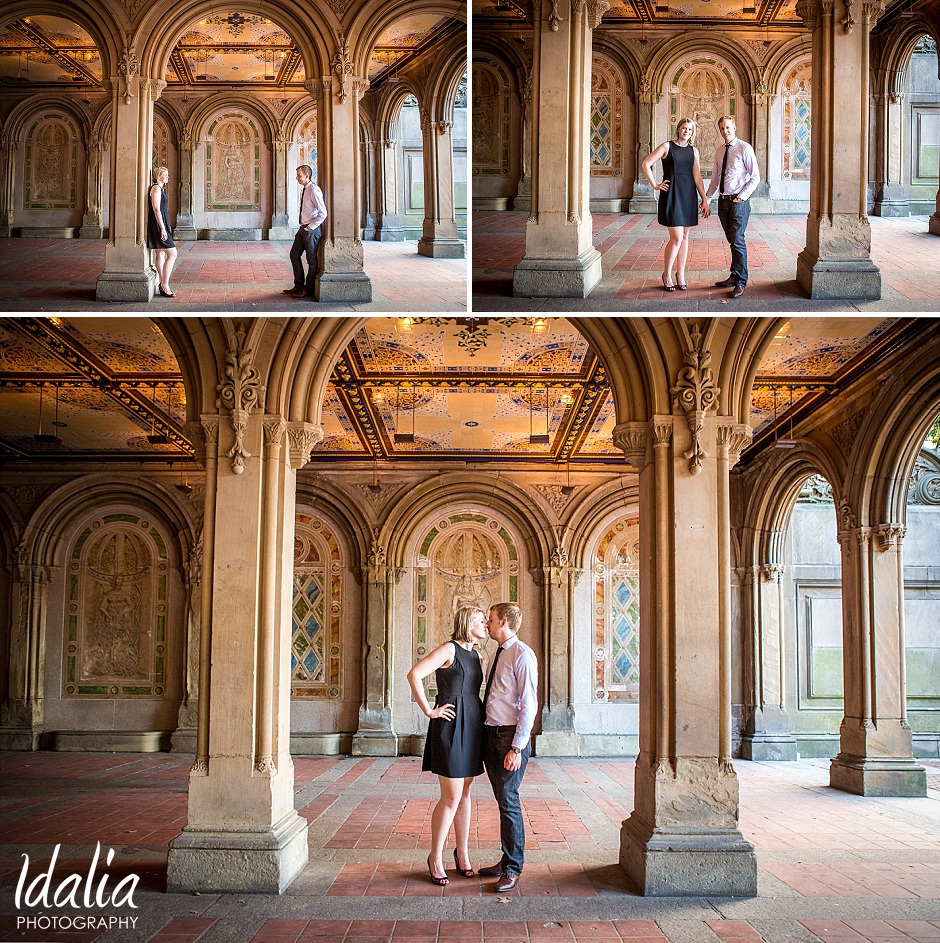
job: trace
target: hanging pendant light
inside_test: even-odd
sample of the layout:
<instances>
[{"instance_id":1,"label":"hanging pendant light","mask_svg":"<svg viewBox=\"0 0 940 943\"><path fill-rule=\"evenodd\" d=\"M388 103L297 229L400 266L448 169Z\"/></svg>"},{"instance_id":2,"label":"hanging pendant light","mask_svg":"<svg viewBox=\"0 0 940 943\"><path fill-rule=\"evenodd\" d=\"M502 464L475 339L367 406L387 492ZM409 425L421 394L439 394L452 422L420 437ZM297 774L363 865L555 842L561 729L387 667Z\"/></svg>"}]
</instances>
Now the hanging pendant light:
<instances>
[{"instance_id":1,"label":"hanging pendant light","mask_svg":"<svg viewBox=\"0 0 940 943\"><path fill-rule=\"evenodd\" d=\"M43 398L44 384L40 381L39 386L40 395L38 432L33 436L34 442L44 444L61 445L62 441L58 435L54 434L44 434L42 430L43 414ZM59 389L58 384L55 384L55 419L54 426L58 424L58 407Z\"/></svg>"}]
</instances>

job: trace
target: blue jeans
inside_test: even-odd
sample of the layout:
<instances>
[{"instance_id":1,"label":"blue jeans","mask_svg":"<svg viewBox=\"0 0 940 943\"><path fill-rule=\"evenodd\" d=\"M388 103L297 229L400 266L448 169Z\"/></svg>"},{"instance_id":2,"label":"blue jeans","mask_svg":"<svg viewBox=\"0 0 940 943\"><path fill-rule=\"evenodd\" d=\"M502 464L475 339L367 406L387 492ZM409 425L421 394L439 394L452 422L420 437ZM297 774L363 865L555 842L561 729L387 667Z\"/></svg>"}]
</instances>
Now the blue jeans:
<instances>
[{"instance_id":1,"label":"blue jeans","mask_svg":"<svg viewBox=\"0 0 940 943\"><path fill-rule=\"evenodd\" d=\"M521 769L511 772L504 768L504 758L511 748L516 729L512 726L494 727L484 725L484 738L483 761L499 807L502 856L500 863L504 871L521 874L523 869L525 837L519 790L531 751L531 738L521 755Z\"/></svg>"},{"instance_id":2,"label":"blue jeans","mask_svg":"<svg viewBox=\"0 0 940 943\"><path fill-rule=\"evenodd\" d=\"M290 259L292 266L295 290L303 288L308 294L313 294L318 270L317 251L322 232L322 226L317 226L314 230L299 228L296 233L290 252ZM306 256L308 270L305 279L302 261L302 256Z\"/></svg>"},{"instance_id":3,"label":"blue jeans","mask_svg":"<svg viewBox=\"0 0 940 943\"><path fill-rule=\"evenodd\" d=\"M719 197L718 206L718 215L726 237L731 247L731 270L730 277L739 285L746 285L748 278L747 255L745 240L745 232L750 213L750 205L748 200L736 203Z\"/></svg>"}]
</instances>

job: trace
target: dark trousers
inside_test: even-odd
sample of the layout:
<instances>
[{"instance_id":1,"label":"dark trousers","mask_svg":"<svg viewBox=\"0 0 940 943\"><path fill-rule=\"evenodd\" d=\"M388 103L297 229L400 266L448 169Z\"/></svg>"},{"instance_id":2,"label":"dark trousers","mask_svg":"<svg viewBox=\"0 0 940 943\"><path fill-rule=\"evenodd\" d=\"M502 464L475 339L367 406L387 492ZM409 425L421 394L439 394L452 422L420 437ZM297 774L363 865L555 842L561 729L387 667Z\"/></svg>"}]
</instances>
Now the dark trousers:
<instances>
[{"instance_id":1,"label":"dark trousers","mask_svg":"<svg viewBox=\"0 0 940 943\"><path fill-rule=\"evenodd\" d=\"M525 837L519 790L531 751L531 739L521 754L521 767L512 773L504 768L504 758L511 748L516 730L515 726L484 726L484 741L483 758L486 771L499 807L502 856L501 863L503 870L521 874L523 869Z\"/></svg>"},{"instance_id":2,"label":"dark trousers","mask_svg":"<svg viewBox=\"0 0 940 943\"><path fill-rule=\"evenodd\" d=\"M315 287L315 282L318 270L317 252L322 232L322 226L318 226L313 230L301 228L297 230L290 252L290 258L292 266L295 290L303 288L307 293L313 294ZM302 259L305 254L308 268L305 279Z\"/></svg>"},{"instance_id":3,"label":"dark trousers","mask_svg":"<svg viewBox=\"0 0 940 943\"><path fill-rule=\"evenodd\" d=\"M747 255L745 239L745 232L750 213L750 206L749 201L735 202L719 197L718 206L719 219L726 237L731 247L731 270L730 277L739 285L746 285L748 278Z\"/></svg>"}]
</instances>

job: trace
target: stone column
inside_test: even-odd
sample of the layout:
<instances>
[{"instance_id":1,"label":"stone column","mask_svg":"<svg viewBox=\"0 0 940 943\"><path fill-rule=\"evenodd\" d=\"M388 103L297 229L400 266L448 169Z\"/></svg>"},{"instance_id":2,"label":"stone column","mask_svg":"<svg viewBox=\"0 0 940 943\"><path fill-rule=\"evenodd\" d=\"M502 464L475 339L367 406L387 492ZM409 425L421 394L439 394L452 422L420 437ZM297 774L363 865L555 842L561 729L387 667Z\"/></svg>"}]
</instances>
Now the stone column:
<instances>
[{"instance_id":1,"label":"stone column","mask_svg":"<svg viewBox=\"0 0 940 943\"><path fill-rule=\"evenodd\" d=\"M422 236L418 243L418 254L434 258L465 258L465 244L459 239L455 215L453 187L453 143L452 138L453 122L439 120L422 122L424 192L425 213Z\"/></svg>"},{"instance_id":2,"label":"stone column","mask_svg":"<svg viewBox=\"0 0 940 943\"><path fill-rule=\"evenodd\" d=\"M749 96L753 116L751 140L756 156L761 180L751 198L751 207L754 212L765 213L773 213L773 202L769 180L769 155L770 113L777 96L769 92L766 83L762 75L757 87L757 91Z\"/></svg>"},{"instance_id":3,"label":"stone column","mask_svg":"<svg viewBox=\"0 0 940 943\"><path fill-rule=\"evenodd\" d=\"M872 95L875 112L875 166L873 174L873 202L872 215L886 217L905 217L910 215L909 193L903 182L904 95L896 90ZM900 78L893 73L888 79L890 85L898 84Z\"/></svg>"},{"instance_id":4,"label":"stone column","mask_svg":"<svg viewBox=\"0 0 940 943\"><path fill-rule=\"evenodd\" d=\"M13 235L16 194L15 178L16 166L16 157L19 141L13 137L9 129L5 129L0 136L0 238L8 238Z\"/></svg>"},{"instance_id":5,"label":"stone column","mask_svg":"<svg viewBox=\"0 0 940 943\"><path fill-rule=\"evenodd\" d=\"M396 756L398 751L398 739L392 724L390 677L391 641L394 635L394 588L404 576L404 569L387 566L385 549L378 542L377 532L369 551L367 564L358 570L357 577L363 588L364 608L362 702L360 707L358 731L353 737L352 750L353 755L384 756Z\"/></svg>"},{"instance_id":6,"label":"stone column","mask_svg":"<svg viewBox=\"0 0 940 943\"><path fill-rule=\"evenodd\" d=\"M905 527L895 524L883 524L872 527L858 527L853 509L845 501L840 508L839 538L842 562L844 706L845 715L840 728L840 752L831 762L829 785L852 793L876 796L926 796L926 772L914 762L911 730L907 722L903 622L904 595L902 543Z\"/></svg>"},{"instance_id":7,"label":"stone column","mask_svg":"<svg viewBox=\"0 0 940 943\"><path fill-rule=\"evenodd\" d=\"M589 194L589 134L592 32L609 6L606 0L547 0L534 4L534 33L532 103L532 193L530 215L526 224L525 255L514 271L513 294L522 297L586 297L602 278L600 253L593 247Z\"/></svg>"},{"instance_id":8,"label":"stone column","mask_svg":"<svg viewBox=\"0 0 940 943\"><path fill-rule=\"evenodd\" d=\"M217 510L211 531L206 520L205 541L213 544L214 578L212 587L209 692L208 718L208 762L195 766L190 778L187 826L171 843L168 859L168 890L172 893L195 891L280 893L307 863L307 823L293 808L294 770L289 751L290 643L290 588L293 560L295 472L307 460L318 435L317 427L260 414L265 391L241 332L234 348L228 351L220 389L215 498ZM289 447L282 443L287 426Z\"/></svg>"},{"instance_id":9,"label":"stone column","mask_svg":"<svg viewBox=\"0 0 940 943\"><path fill-rule=\"evenodd\" d=\"M305 84L312 93L320 86L320 100L318 105L319 183L324 192L328 214L319 248L320 268L316 284L316 301L370 302L372 298L371 282L363 269L363 245L359 234L360 220L359 189L359 100L367 85L366 78L353 76L348 47L341 33L341 44L332 61L333 75L324 77L320 83L312 81Z\"/></svg>"},{"instance_id":10,"label":"stone column","mask_svg":"<svg viewBox=\"0 0 940 943\"><path fill-rule=\"evenodd\" d=\"M930 216L928 227L929 226L928 230L930 234L940 235L940 190L938 190L936 200L936 212Z\"/></svg>"},{"instance_id":11,"label":"stone column","mask_svg":"<svg viewBox=\"0 0 940 943\"><path fill-rule=\"evenodd\" d=\"M196 241L199 236L194 223L193 200L193 183L195 176L195 163L196 143L191 129L185 128L181 134L179 144L179 162L178 211L173 235L175 241Z\"/></svg>"},{"instance_id":12,"label":"stone column","mask_svg":"<svg viewBox=\"0 0 940 943\"><path fill-rule=\"evenodd\" d=\"M769 563L750 569L752 633L751 638L752 709L742 741L742 755L744 759L758 761L796 761L796 742L790 733L786 704L786 663L784 637L784 606L783 585L784 567L778 563Z\"/></svg>"},{"instance_id":13,"label":"stone column","mask_svg":"<svg viewBox=\"0 0 940 943\"><path fill-rule=\"evenodd\" d=\"M730 466L732 443L719 443L719 420L713 415L718 394L700 337L693 335L695 342L675 388L674 415L653 416L649 423L623 423L614 430L614 440L640 472L641 570L640 751L636 761L634 810L621 829L620 864L645 896L754 896L757 891L757 870L753 847L738 831L738 781L731 762L730 621L730 545L728 487L722 480ZM744 428L732 424L732 432L744 440Z\"/></svg>"},{"instance_id":14,"label":"stone column","mask_svg":"<svg viewBox=\"0 0 940 943\"><path fill-rule=\"evenodd\" d=\"M579 756L579 739L575 729L572 683L573 621L573 591L584 571L570 566L566 549L560 543L552 552L549 567L530 570L535 582L543 588L543 619L547 627L542 636L547 640L545 669L547 697L542 712L541 734L536 737L536 753L541 756Z\"/></svg>"},{"instance_id":15,"label":"stone column","mask_svg":"<svg viewBox=\"0 0 940 943\"><path fill-rule=\"evenodd\" d=\"M521 104L523 135L521 159L521 173L513 206L513 211L531 212L531 194L532 136L532 95L533 71L530 63L524 77Z\"/></svg>"},{"instance_id":16,"label":"stone column","mask_svg":"<svg viewBox=\"0 0 940 943\"><path fill-rule=\"evenodd\" d=\"M278 130L270 145L273 161L273 205L274 209L268 236L269 240L293 240L296 227L292 229L287 208L288 192L293 176L289 165L291 142L282 130Z\"/></svg>"},{"instance_id":17,"label":"stone column","mask_svg":"<svg viewBox=\"0 0 940 943\"><path fill-rule=\"evenodd\" d=\"M806 246L797 259L797 282L812 299L845 299L878 300L881 296L881 273L871 260L871 231L867 213L868 192L869 88L869 31L885 8L878 0L799 0L796 11L812 34L813 75L812 152L810 210L807 221Z\"/></svg>"},{"instance_id":18,"label":"stone column","mask_svg":"<svg viewBox=\"0 0 940 943\"><path fill-rule=\"evenodd\" d=\"M85 202L86 203L82 225L79 231L79 238L103 239L104 231L102 224L102 167L103 153L107 147L107 143L98 138L93 131L86 143L86 156L87 166Z\"/></svg>"},{"instance_id":19,"label":"stone column","mask_svg":"<svg viewBox=\"0 0 940 943\"><path fill-rule=\"evenodd\" d=\"M181 568L184 582L185 600L186 638L183 678L184 689L182 702L179 709L177 727L171 738L171 747L174 752L196 753L198 721L202 591L203 543L201 533L196 545L192 549L187 566Z\"/></svg>"},{"instance_id":20,"label":"stone column","mask_svg":"<svg viewBox=\"0 0 940 943\"><path fill-rule=\"evenodd\" d=\"M386 139L378 143L376 152L377 170L377 204L382 215L376 222L375 238L379 241L388 242L404 242L404 227L399 204L400 198L399 159L400 153L395 140Z\"/></svg>"},{"instance_id":21,"label":"stone column","mask_svg":"<svg viewBox=\"0 0 940 943\"><path fill-rule=\"evenodd\" d=\"M656 194L642 170L642 162L651 152L655 134L655 115L656 105L662 100L662 95L653 91L650 76L643 76L636 92L636 113L637 117L636 138L636 177L633 184L633 194L628 204L630 213L656 213L658 209Z\"/></svg>"},{"instance_id":22,"label":"stone column","mask_svg":"<svg viewBox=\"0 0 940 943\"><path fill-rule=\"evenodd\" d=\"M33 564L27 547L22 543L15 552L12 587L12 608L8 693L0 711L0 749L7 750L30 751L38 749L43 725L45 646L48 587L54 571L51 567Z\"/></svg>"},{"instance_id":23,"label":"stone column","mask_svg":"<svg viewBox=\"0 0 940 943\"><path fill-rule=\"evenodd\" d=\"M96 301L150 301L156 286L146 246L146 201L151 178L151 157L150 148L153 120L153 104L166 84L164 80L140 77L138 60L133 48L125 48L117 73L110 78L112 106L112 138L109 206L109 233L104 270L97 280Z\"/></svg>"}]
</instances>

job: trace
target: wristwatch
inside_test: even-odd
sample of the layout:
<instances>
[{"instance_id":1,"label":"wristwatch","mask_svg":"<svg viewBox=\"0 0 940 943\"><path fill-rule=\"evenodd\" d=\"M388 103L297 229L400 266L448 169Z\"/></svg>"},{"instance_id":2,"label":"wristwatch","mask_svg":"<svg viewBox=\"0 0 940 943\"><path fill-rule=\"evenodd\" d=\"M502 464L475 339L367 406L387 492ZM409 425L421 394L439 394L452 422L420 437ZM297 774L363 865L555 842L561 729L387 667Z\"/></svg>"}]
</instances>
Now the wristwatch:
<instances>
[{"instance_id":1,"label":"wristwatch","mask_svg":"<svg viewBox=\"0 0 940 943\"><path fill-rule=\"evenodd\" d=\"M511 751L518 755L520 755L522 751L523 750L519 748L515 746L511 747Z\"/></svg>"}]
</instances>

